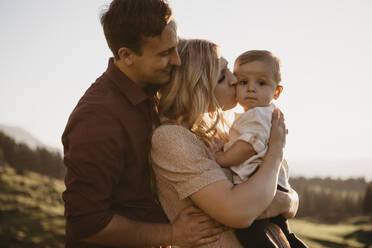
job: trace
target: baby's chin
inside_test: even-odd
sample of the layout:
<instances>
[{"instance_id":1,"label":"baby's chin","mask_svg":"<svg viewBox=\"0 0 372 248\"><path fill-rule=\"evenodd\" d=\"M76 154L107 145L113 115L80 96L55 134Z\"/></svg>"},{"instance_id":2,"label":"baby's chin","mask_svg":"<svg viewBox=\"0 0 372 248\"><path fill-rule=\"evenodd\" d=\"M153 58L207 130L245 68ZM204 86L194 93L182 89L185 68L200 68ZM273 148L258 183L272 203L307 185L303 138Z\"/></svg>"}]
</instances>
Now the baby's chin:
<instances>
[{"instance_id":1,"label":"baby's chin","mask_svg":"<svg viewBox=\"0 0 372 248\"><path fill-rule=\"evenodd\" d=\"M259 107L266 107L270 106L270 102L269 104L244 104L238 103L245 109L243 110L247 111L254 108Z\"/></svg>"},{"instance_id":2,"label":"baby's chin","mask_svg":"<svg viewBox=\"0 0 372 248\"><path fill-rule=\"evenodd\" d=\"M222 109L223 111L227 111L235 108L238 104L237 102L234 102L229 105L223 106Z\"/></svg>"}]
</instances>

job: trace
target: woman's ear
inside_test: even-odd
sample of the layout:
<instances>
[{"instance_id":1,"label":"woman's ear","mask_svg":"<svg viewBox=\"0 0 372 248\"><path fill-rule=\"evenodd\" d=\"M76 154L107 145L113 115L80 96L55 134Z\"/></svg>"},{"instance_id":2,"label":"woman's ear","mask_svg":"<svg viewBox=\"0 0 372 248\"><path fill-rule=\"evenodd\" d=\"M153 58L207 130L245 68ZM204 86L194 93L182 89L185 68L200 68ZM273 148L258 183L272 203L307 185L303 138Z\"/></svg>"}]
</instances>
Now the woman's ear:
<instances>
[{"instance_id":1,"label":"woman's ear","mask_svg":"<svg viewBox=\"0 0 372 248\"><path fill-rule=\"evenodd\" d=\"M275 100L278 99L283 89L283 86L279 85L278 85L276 89L274 94L274 98Z\"/></svg>"},{"instance_id":2,"label":"woman's ear","mask_svg":"<svg viewBox=\"0 0 372 248\"><path fill-rule=\"evenodd\" d=\"M118 55L121 61L128 66L131 66L133 63L133 58L134 52L130 49L126 47L121 47L118 51Z\"/></svg>"}]
</instances>

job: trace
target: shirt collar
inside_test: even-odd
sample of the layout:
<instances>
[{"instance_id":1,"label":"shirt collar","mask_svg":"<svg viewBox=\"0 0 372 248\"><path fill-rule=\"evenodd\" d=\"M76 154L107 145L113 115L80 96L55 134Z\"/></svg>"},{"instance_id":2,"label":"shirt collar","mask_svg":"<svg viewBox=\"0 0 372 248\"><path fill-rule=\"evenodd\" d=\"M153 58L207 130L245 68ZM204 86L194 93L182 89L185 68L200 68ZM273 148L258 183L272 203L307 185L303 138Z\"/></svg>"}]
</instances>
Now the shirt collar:
<instances>
[{"instance_id":1,"label":"shirt collar","mask_svg":"<svg viewBox=\"0 0 372 248\"><path fill-rule=\"evenodd\" d=\"M136 105L144 101L149 98L149 94L147 93L137 85L130 79L116 66L114 62L114 58L110 58L109 60L108 67L106 71L106 75L112 80L119 89L123 95L125 95L130 102L134 105Z\"/></svg>"}]
</instances>

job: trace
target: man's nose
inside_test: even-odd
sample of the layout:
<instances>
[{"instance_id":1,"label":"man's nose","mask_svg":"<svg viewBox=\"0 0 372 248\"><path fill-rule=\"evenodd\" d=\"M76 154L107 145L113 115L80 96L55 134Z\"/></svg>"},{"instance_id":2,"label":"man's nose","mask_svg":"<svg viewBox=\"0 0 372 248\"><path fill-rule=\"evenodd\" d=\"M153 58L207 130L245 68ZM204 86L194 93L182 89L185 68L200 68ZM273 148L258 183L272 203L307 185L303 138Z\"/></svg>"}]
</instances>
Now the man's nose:
<instances>
[{"instance_id":1,"label":"man's nose","mask_svg":"<svg viewBox=\"0 0 372 248\"><path fill-rule=\"evenodd\" d=\"M172 54L171 58L170 63L175 66L180 66L181 64L180 56L179 55L177 50L175 50Z\"/></svg>"}]
</instances>

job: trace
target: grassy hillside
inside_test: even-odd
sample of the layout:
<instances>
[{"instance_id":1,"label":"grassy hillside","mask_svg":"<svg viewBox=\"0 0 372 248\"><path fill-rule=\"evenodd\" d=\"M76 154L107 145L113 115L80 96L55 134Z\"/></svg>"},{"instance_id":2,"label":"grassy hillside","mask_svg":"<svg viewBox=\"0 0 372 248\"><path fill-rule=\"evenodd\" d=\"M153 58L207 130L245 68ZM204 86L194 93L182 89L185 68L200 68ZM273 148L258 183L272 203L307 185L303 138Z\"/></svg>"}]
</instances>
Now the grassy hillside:
<instances>
[{"instance_id":1,"label":"grassy hillside","mask_svg":"<svg viewBox=\"0 0 372 248\"><path fill-rule=\"evenodd\" d=\"M290 225L293 232L294 232L312 248L358 248L356 247L372 248L372 225L370 217L357 217L342 223L336 224L329 224L317 223L300 219L295 219L290 221Z\"/></svg>"},{"instance_id":2,"label":"grassy hillside","mask_svg":"<svg viewBox=\"0 0 372 248\"><path fill-rule=\"evenodd\" d=\"M64 189L63 181L54 179L31 172L25 172L18 174L16 170L10 167L4 166L0 166L0 246L3 248L55 248L64 247L64 231L63 202L61 198L61 194ZM356 247L368 247L372 248L372 226L371 219L366 217L359 217L337 225L330 225L299 219L291 220L291 226L295 233L302 238L309 244L311 248Z\"/></svg>"},{"instance_id":3,"label":"grassy hillside","mask_svg":"<svg viewBox=\"0 0 372 248\"><path fill-rule=\"evenodd\" d=\"M13 168L9 167L0 166L0 246L12 248L25 247L29 248L36 247L48 247L53 248L64 247L64 230L63 203L61 197L61 193L64 189L64 185L62 181L54 179L31 172L25 172L23 175L17 174Z\"/></svg>"}]
</instances>

